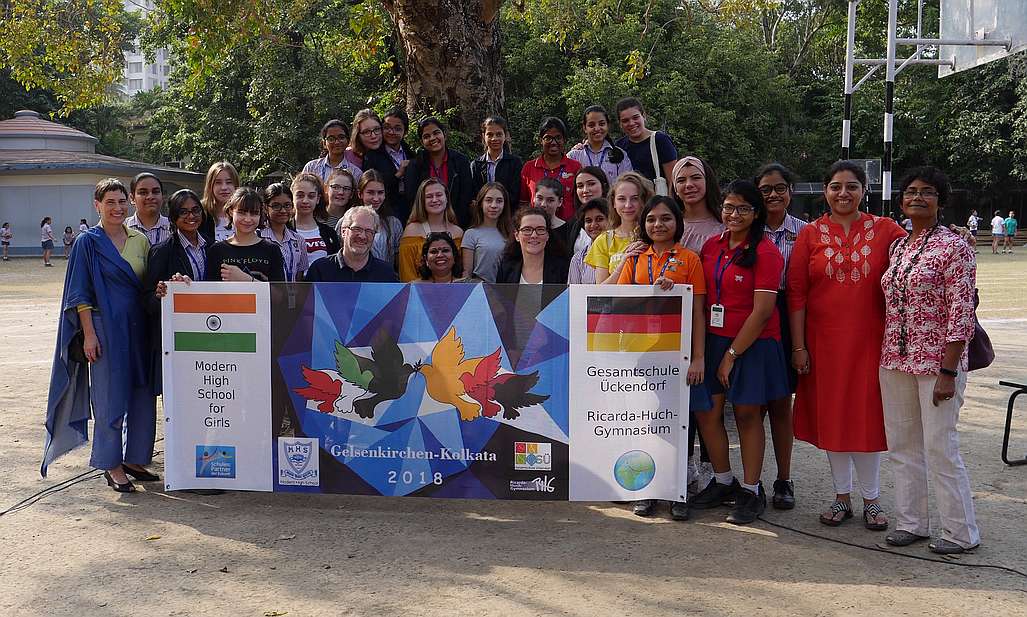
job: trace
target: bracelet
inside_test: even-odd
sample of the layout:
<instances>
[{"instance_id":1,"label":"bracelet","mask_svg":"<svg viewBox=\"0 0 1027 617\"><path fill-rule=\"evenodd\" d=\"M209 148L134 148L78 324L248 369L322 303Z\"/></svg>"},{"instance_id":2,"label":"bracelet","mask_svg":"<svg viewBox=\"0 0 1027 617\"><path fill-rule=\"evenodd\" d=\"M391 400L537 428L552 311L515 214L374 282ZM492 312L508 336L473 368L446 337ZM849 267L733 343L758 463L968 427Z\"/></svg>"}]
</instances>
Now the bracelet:
<instances>
[{"instance_id":1,"label":"bracelet","mask_svg":"<svg viewBox=\"0 0 1027 617\"><path fill-rule=\"evenodd\" d=\"M806 351L806 348L804 347L801 347L797 348L793 348L792 351L794 353L799 352Z\"/></svg>"},{"instance_id":2,"label":"bracelet","mask_svg":"<svg viewBox=\"0 0 1027 617\"><path fill-rule=\"evenodd\" d=\"M947 369L948 368L941 367L939 370L940 374L952 377L957 377L959 373L955 370Z\"/></svg>"}]
</instances>

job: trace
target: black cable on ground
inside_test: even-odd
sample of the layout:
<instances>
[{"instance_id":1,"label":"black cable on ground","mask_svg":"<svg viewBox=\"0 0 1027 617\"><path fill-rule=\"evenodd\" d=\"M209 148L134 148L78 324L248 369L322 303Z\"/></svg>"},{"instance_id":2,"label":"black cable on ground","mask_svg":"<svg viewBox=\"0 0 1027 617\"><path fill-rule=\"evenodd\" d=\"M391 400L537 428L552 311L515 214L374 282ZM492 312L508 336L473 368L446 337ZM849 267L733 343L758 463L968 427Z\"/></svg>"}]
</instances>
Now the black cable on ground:
<instances>
[{"instance_id":1,"label":"black cable on ground","mask_svg":"<svg viewBox=\"0 0 1027 617\"><path fill-rule=\"evenodd\" d=\"M27 508L44 498L62 491L82 482L102 477L104 473L95 469L91 469L85 472L39 491L8 508L0 512L0 516L18 512Z\"/></svg>"},{"instance_id":2,"label":"black cable on ground","mask_svg":"<svg viewBox=\"0 0 1027 617\"><path fill-rule=\"evenodd\" d=\"M817 534L767 520L762 515L757 519L773 527L787 530L798 534L847 546L912 559L948 565L976 568L994 569L1004 571L1027 579L1027 573L1010 567L990 564L968 563L917 555L885 549L878 546L869 546Z\"/></svg>"},{"instance_id":3,"label":"black cable on ground","mask_svg":"<svg viewBox=\"0 0 1027 617\"><path fill-rule=\"evenodd\" d=\"M44 498L67 489L75 485L85 481L99 478L103 476L103 472L95 469L91 469L78 475L43 489L30 496L25 498L12 506L0 512L0 516L16 513L33 505ZM156 457L163 452L160 450L155 450L152 456ZM163 436L155 441L155 444L164 440Z\"/></svg>"}]
</instances>

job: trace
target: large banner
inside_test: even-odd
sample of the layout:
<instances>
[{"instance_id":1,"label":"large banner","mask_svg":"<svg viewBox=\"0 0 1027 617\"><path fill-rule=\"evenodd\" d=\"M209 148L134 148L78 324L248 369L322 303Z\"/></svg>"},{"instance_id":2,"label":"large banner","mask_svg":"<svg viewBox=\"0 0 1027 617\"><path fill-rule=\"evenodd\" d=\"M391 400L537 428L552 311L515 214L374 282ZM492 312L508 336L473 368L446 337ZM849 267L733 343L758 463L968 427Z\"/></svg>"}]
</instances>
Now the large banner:
<instances>
[{"instance_id":1,"label":"large banner","mask_svg":"<svg viewBox=\"0 0 1027 617\"><path fill-rule=\"evenodd\" d=\"M323 283L311 284L173 283L163 304L164 379L167 489L214 488L379 495L505 499L600 500L649 498L679 500L684 493L688 393L684 378L690 346L691 289L683 285L667 293L645 287L539 285Z\"/></svg>"}]
</instances>

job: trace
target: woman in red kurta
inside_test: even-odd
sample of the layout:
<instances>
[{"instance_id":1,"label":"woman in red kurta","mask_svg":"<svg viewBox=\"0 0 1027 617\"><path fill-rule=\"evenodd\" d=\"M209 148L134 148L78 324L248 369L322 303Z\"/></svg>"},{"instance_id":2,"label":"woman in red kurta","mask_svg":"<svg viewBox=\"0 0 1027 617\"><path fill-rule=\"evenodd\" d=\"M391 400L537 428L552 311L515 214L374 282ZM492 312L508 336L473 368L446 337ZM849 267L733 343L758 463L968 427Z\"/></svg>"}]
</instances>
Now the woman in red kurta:
<instances>
[{"instance_id":1,"label":"woman in red kurta","mask_svg":"<svg viewBox=\"0 0 1027 617\"><path fill-rule=\"evenodd\" d=\"M800 231L788 266L787 289L793 336L791 360L799 375L794 408L795 437L827 451L836 490L835 502L820 518L822 523L835 527L853 516L851 506L852 466L856 468L864 502L864 526L875 531L887 528L887 520L878 503L881 452L887 450L878 375L884 327L884 303L880 280L889 263L888 246L906 233L891 219L859 212L867 182L864 170L850 161L840 161L831 167L825 179L825 196L831 211Z\"/></svg>"}]
</instances>

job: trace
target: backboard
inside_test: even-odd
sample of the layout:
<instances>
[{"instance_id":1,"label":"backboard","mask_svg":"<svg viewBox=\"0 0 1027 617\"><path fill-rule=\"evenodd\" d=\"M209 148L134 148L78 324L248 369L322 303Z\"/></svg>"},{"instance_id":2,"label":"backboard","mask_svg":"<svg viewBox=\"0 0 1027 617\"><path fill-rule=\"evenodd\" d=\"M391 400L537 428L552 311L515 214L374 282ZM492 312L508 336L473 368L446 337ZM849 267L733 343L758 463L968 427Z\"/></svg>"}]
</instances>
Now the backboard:
<instances>
[{"instance_id":1,"label":"backboard","mask_svg":"<svg viewBox=\"0 0 1027 617\"><path fill-rule=\"evenodd\" d=\"M954 67L939 66L939 78L1009 56L1027 48L1027 0L940 0L940 40L962 40L973 39L996 40L1010 39L1012 44L1009 50L999 46L940 46L939 59L954 61Z\"/></svg>"}]
</instances>

